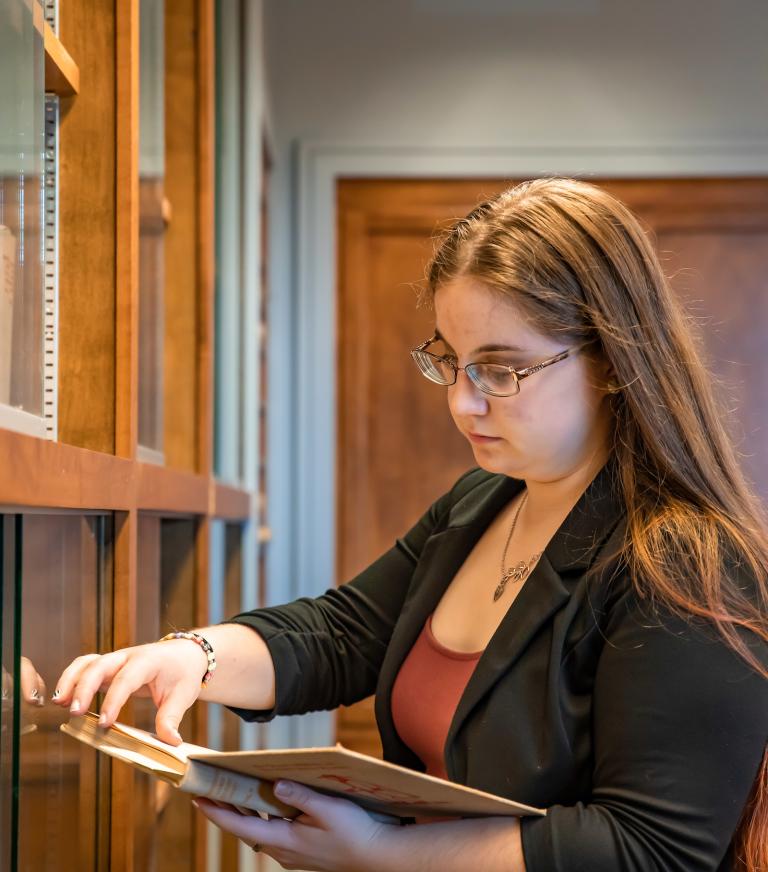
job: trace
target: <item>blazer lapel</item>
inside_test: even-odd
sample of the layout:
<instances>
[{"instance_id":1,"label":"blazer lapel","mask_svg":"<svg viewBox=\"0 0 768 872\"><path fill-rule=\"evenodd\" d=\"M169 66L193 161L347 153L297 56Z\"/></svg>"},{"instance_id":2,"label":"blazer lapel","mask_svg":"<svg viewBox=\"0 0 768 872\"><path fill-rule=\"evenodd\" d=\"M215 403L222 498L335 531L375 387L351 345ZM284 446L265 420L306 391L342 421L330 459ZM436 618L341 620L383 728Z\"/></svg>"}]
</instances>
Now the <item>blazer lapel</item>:
<instances>
[{"instance_id":1,"label":"blazer lapel","mask_svg":"<svg viewBox=\"0 0 768 872\"><path fill-rule=\"evenodd\" d=\"M460 699L447 736L445 747L450 748L453 739L474 708L504 674L509 671L540 629L569 599L570 592L558 573L554 570L545 551L534 567L519 593L512 603L481 657Z\"/></svg>"},{"instance_id":2,"label":"blazer lapel","mask_svg":"<svg viewBox=\"0 0 768 872\"><path fill-rule=\"evenodd\" d=\"M610 459L593 480L556 532L505 615L480 659L459 702L446 739L445 748L449 749L454 738L474 708L493 686L515 663L544 624L567 603L571 595L574 578L580 578L593 561L597 553L624 511L616 487L616 466Z\"/></svg>"},{"instance_id":3,"label":"blazer lapel","mask_svg":"<svg viewBox=\"0 0 768 872\"><path fill-rule=\"evenodd\" d=\"M472 493L455 505L448 518L446 527L432 535L425 544L410 587L410 592L404 603L381 667L375 701L376 715L387 759L394 759L388 749L396 748L399 753L393 756L401 757L405 748L397 736L391 716L391 693L397 673L420 633L429 614L434 610L446 589L485 530L504 505L525 486L522 481L504 476L499 476L480 489L482 494Z\"/></svg>"},{"instance_id":4,"label":"blazer lapel","mask_svg":"<svg viewBox=\"0 0 768 872\"><path fill-rule=\"evenodd\" d=\"M563 578L572 572L581 574L591 563L606 535L621 515L622 506L615 489L615 463L610 459L584 492L550 542L506 614L478 663L457 707L446 742L447 748L475 706L519 657L541 626L569 600L571 590ZM426 542L381 667L376 695L375 708L386 759L403 761L406 765L417 766L419 761L398 737L391 717L391 693L398 671L431 613L472 549L498 512L524 487L524 481L500 475L482 483L454 506L443 529L433 534Z\"/></svg>"}]
</instances>

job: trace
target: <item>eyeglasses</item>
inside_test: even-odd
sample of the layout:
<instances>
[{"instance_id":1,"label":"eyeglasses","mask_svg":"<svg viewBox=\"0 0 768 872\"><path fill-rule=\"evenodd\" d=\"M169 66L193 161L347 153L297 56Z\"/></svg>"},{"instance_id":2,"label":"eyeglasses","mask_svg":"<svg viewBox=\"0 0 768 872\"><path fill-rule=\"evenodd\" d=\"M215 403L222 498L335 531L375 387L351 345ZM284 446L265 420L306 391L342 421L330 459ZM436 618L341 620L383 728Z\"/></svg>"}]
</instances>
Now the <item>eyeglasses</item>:
<instances>
[{"instance_id":1,"label":"eyeglasses","mask_svg":"<svg viewBox=\"0 0 768 872\"><path fill-rule=\"evenodd\" d=\"M446 386L455 385L459 370L463 370L480 391L493 396L501 397L512 396L519 393L521 380L574 354L589 343L586 342L523 369L516 369L509 365L486 363L471 363L459 368L451 359L433 354L425 349L439 338L436 334L410 352L421 373L432 382Z\"/></svg>"}]
</instances>

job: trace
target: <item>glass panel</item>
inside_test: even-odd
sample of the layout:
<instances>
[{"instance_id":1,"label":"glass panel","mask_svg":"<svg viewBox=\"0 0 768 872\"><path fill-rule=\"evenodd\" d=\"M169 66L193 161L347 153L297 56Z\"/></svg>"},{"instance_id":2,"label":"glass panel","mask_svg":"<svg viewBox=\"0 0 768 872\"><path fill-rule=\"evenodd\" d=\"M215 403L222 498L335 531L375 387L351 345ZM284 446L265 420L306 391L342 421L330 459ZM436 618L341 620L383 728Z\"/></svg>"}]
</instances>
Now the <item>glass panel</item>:
<instances>
[{"instance_id":1,"label":"glass panel","mask_svg":"<svg viewBox=\"0 0 768 872\"><path fill-rule=\"evenodd\" d=\"M242 526L214 519L211 523L210 551L211 569L209 589L209 611L211 623L217 623L241 611L242 593ZM240 749L240 718L223 706L211 705L208 712L208 746L219 750L232 751ZM209 832L209 839L213 839L213 843L209 848L209 857L216 857L209 867L224 870L237 869L238 840L226 832Z\"/></svg>"},{"instance_id":2,"label":"glass panel","mask_svg":"<svg viewBox=\"0 0 768 872\"><path fill-rule=\"evenodd\" d=\"M142 605L138 619L139 643L153 641L173 629L186 629L196 624L195 563L196 523L186 519L163 520L153 516L141 515L139 526L139 600ZM195 813L188 796L149 776L137 772L135 780L136 807L142 809L135 837L135 869L140 871L159 869L192 870L194 866L194 831ZM134 704L137 725L154 732L156 710L150 699L135 699ZM195 708L185 716L181 729L182 734L187 741L198 740Z\"/></svg>"},{"instance_id":3,"label":"glass panel","mask_svg":"<svg viewBox=\"0 0 768 872\"><path fill-rule=\"evenodd\" d=\"M164 634L174 629L187 629L196 625L195 554L196 522L188 519L161 520L160 577L160 633ZM188 796L169 788L165 793L158 830L158 856L160 869L194 869L194 825L197 815ZM182 734L193 742L199 739L197 709L196 705L185 716L182 726Z\"/></svg>"},{"instance_id":4,"label":"glass panel","mask_svg":"<svg viewBox=\"0 0 768 872\"><path fill-rule=\"evenodd\" d=\"M1 693L0 712L0 869L15 869L17 849L16 826L18 808L16 789L17 778L19 727L18 718L20 709L18 695L19 681L15 665L18 661L15 638L16 603L19 584L16 569L14 536L16 520L13 516L0 515L0 582L2 586L0 620Z\"/></svg>"},{"instance_id":5,"label":"glass panel","mask_svg":"<svg viewBox=\"0 0 768 872\"><path fill-rule=\"evenodd\" d=\"M2 869L98 870L108 868L109 834L109 762L95 751L62 735L58 727L69 718L67 712L47 703L55 681L74 656L106 648L109 640L104 634L111 625L104 581L111 573L106 545L107 519L37 514L3 518L3 632L2 639L3 681L6 692L2 714L2 845L5 852Z\"/></svg>"},{"instance_id":6,"label":"glass panel","mask_svg":"<svg viewBox=\"0 0 768 872\"><path fill-rule=\"evenodd\" d=\"M42 217L44 142L44 59L42 37L33 24L33 4L20 0L0 0L0 403L17 407L35 415L42 415L42 346L43 248Z\"/></svg>"},{"instance_id":7,"label":"glass panel","mask_svg":"<svg viewBox=\"0 0 768 872\"><path fill-rule=\"evenodd\" d=\"M141 644L154 641L160 637L159 604L160 542L160 521L157 517L140 514L138 525L137 599L141 606L137 613L137 643ZM156 829L159 815L157 809L161 806L166 790L160 781L146 774L136 771L134 778L136 821L134 832L134 871L157 870L156 845ZM155 730L155 708L151 699L135 697L133 701L135 724L151 732Z\"/></svg>"},{"instance_id":8,"label":"glass panel","mask_svg":"<svg viewBox=\"0 0 768 872\"><path fill-rule=\"evenodd\" d=\"M243 331L252 327L242 321L246 310L243 292L243 249L242 236L243 214L242 179L242 104L241 37L238 20L226 3L216 3L216 120L215 237L216 275L215 302L214 469L216 476L225 481L236 483L242 479L243 390L246 380L243 373Z\"/></svg>"},{"instance_id":9,"label":"glass panel","mask_svg":"<svg viewBox=\"0 0 768 872\"><path fill-rule=\"evenodd\" d=\"M164 252L163 237L165 228L164 207L165 143L164 114L164 3L160 0L140 0L139 168L140 234L139 267L139 444L156 452L163 452L163 369L164 301Z\"/></svg>"}]
</instances>

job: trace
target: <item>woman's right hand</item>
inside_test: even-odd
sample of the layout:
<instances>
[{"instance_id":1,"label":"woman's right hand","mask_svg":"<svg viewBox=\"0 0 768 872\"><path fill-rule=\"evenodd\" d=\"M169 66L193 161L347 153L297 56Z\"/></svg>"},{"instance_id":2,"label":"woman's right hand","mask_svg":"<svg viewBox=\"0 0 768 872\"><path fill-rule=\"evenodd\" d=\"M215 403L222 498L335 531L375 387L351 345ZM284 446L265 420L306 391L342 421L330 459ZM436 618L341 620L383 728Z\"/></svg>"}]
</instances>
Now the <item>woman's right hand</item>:
<instances>
[{"instance_id":1,"label":"woman's right hand","mask_svg":"<svg viewBox=\"0 0 768 872\"><path fill-rule=\"evenodd\" d=\"M185 713L198 698L201 688L201 680L207 668L207 656L195 642L183 638L120 649L103 655L89 654L78 657L65 669L58 681L51 701L58 705L69 706L73 716L87 712L95 693L106 690L101 709L99 724L106 727L113 724L130 695L151 696L157 708L155 725L157 736L168 744L177 745L182 741L178 728Z\"/></svg>"}]
</instances>

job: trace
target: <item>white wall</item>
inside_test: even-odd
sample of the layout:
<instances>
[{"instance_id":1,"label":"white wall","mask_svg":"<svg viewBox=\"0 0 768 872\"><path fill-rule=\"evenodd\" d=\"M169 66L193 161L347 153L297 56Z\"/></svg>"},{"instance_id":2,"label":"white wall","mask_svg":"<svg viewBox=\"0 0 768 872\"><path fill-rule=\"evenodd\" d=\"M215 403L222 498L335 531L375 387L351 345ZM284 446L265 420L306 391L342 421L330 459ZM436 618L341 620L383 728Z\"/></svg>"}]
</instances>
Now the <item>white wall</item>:
<instances>
[{"instance_id":1,"label":"white wall","mask_svg":"<svg viewBox=\"0 0 768 872\"><path fill-rule=\"evenodd\" d=\"M405 142L444 145L535 143L546 140L666 142L708 139L742 143L768 142L768 115L764 98L768 90L768 53L764 50L768 24L768 4L761 0L434 0L266 0L267 61L276 135L283 145L295 138L353 143Z\"/></svg>"},{"instance_id":2,"label":"white wall","mask_svg":"<svg viewBox=\"0 0 768 872\"><path fill-rule=\"evenodd\" d=\"M466 175L498 175L560 171L617 174L728 174L768 172L768 54L764 46L768 15L766 0L344 0L265 0L266 71L275 145L270 224L270 517L274 532L269 559L270 599L274 602L321 591L334 582L334 483L333 173L454 175L469 166ZM332 734L332 720L320 716L302 722L293 738L300 743L324 743ZM312 147L318 143L330 144L327 152Z\"/></svg>"}]
</instances>

